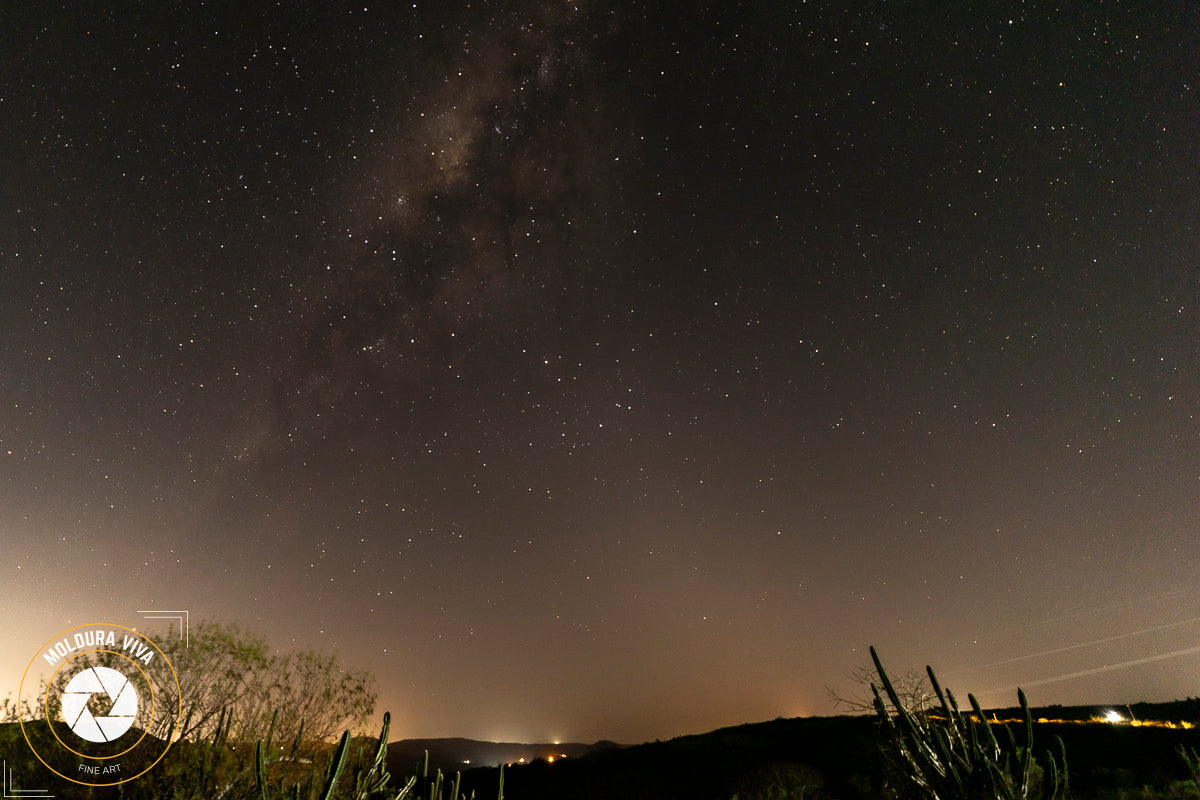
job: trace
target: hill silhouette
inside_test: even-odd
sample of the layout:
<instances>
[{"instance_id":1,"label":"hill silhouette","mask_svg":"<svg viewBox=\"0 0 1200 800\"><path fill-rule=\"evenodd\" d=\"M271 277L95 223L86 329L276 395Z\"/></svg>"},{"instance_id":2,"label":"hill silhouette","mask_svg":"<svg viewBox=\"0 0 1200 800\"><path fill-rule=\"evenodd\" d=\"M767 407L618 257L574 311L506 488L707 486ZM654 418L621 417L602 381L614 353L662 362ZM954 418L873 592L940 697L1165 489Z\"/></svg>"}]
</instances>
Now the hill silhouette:
<instances>
[{"instance_id":1,"label":"hill silhouette","mask_svg":"<svg viewBox=\"0 0 1200 800\"><path fill-rule=\"evenodd\" d=\"M799 796L801 790L806 800L878 798L889 774L881 753L878 723L872 715L783 719L742 725L660 742L594 751L574 760L540 761L505 768L505 796L523 800L582 799L727 800L731 797ZM1034 753L1044 764L1046 751L1057 751L1056 737L1061 737L1066 748L1072 795L1090 798L1109 791L1130 791L1148 786L1163 789L1190 776L1178 752L1181 745L1200 751L1200 699L1165 703L1141 703L1130 706L1056 706L1032 709L1034 717L1046 720L1034 724ZM494 796L499 778L496 769L473 769L463 773L463 787L482 797ZM1133 713L1142 724L1093 722L1111 708ZM1018 708L984 712L999 719L1015 718ZM1177 727L1163 727L1152 723L1174 723Z\"/></svg>"}]
</instances>

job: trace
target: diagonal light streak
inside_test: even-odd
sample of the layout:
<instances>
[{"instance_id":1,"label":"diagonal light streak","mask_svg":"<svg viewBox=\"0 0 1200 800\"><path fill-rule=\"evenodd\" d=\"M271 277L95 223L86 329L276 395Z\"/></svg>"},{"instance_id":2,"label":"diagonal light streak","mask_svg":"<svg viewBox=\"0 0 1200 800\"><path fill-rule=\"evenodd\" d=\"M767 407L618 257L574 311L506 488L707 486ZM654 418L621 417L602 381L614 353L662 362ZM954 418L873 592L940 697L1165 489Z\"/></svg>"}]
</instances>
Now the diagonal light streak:
<instances>
[{"instance_id":1,"label":"diagonal light streak","mask_svg":"<svg viewBox=\"0 0 1200 800\"><path fill-rule=\"evenodd\" d=\"M1200 584L1194 585L1153 595L1083 610L1060 616L1000 628L983 634L977 638L994 638L1009 633L1034 627L1050 625L1062 622L1069 621L1152 602L1182 594L1187 594L1200 590Z\"/></svg>"},{"instance_id":2,"label":"diagonal light streak","mask_svg":"<svg viewBox=\"0 0 1200 800\"><path fill-rule=\"evenodd\" d=\"M1031 654L1019 656L985 664L959 668L945 673L947 675L998 666L1060 653L1142 635L1194 623L1200 620L1200 616L1189 619L1108 637Z\"/></svg>"},{"instance_id":3,"label":"diagonal light streak","mask_svg":"<svg viewBox=\"0 0 1200 800\"><path fill-rule=\"evenodd\" d=\"M1117 670L1191 654L1200 653L1200 646L1189 648L1090 669L1023 683L990 691L999 692L1009 692L1019 688L1026 689L1033 687Z\"/></svg>"}]
</instances>

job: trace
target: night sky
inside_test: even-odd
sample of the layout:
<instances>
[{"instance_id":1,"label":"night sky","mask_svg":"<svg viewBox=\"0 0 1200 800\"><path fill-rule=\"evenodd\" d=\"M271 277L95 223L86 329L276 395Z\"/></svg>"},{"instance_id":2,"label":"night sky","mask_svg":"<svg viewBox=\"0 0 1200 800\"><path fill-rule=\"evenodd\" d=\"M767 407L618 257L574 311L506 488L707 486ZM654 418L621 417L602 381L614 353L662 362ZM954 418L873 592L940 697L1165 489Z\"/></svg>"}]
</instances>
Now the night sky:
<instances>
[{"instance_id":1,"label":"night sky","mask_svg":"<svg viewBox=\"0 0 1200 800\"><path fill-rule=\"evenodd\" d=\"M138 609L189 609L192 621L241 622L285 650L321 646L375 675L396 736L636 742L782 716L834 713L826 686L848 693L872 643L897 672L931 663L950 688L1011 706L1020 684L1034 703L1123 703L1200 695L1200 6L1194 3L854 3L418 2L367 5L215 3L140 6L11 4L0 15L0 609L0 694L13 692L36 648L64 628L87 622L143 623Z\"/></svg>"}]
</instances>

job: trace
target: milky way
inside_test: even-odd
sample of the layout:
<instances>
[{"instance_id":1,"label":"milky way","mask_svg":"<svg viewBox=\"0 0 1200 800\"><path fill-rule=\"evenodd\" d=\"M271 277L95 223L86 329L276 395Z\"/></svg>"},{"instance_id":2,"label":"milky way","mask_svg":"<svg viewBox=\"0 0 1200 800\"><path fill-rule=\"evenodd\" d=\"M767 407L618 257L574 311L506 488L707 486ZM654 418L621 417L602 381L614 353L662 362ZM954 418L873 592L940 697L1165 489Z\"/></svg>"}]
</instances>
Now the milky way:
<instances>
[{"instance_id":1,"label":"milky way","mask_svg":"<svg viewBox=\"0 0 1200 800\"><path fill-rule=\"evenodd\" d=\"M1127 702L1194 695L1200 457L1198 340L1196 18L1190 10L1140 6L1064 12L1031 3L997 16L966 8L814 8L767 2L668 11L633 4L520 3L240 10L13 12L2 65L0 523L6 553L4 675L24 669L22 653L75 622L132 623L139 608L188 608L195 618L244 622L282 647L331 647L351 666L372 670L400 735L637 740L832 708L827 697L874 645L897 666L931 664L989 703L1011 704L1013 685L1030 685L1033 702Z\"/></svg>"}]
</instances>

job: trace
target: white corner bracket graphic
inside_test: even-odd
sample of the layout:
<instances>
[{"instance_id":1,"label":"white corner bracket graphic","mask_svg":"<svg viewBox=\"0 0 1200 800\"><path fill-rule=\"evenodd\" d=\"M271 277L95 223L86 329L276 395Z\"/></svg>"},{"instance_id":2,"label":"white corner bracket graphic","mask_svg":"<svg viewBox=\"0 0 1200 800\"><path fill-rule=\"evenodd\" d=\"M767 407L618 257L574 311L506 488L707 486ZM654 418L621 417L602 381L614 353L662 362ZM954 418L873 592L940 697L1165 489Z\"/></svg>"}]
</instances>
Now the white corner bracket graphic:
<instances>
[{"instance_id":1,"label":"white corner bracket graphic","mask_svg":"<svg viewBox=\"0 0 1200 800\"><path fill-rule=\"evenodd\" d=\"M185 610L180 611L160 610L139 610L137 613L145 615L147 619L164 619L179 620L180 628L180 639L185 642L185 648L189 646L189 611Z\"/></svg>"},{"instance_id":2,"label":"white corner bracket graphic","mask_svg":"<svg viewBox=\"0 0 1200 800\"><path fill-rule=\"evenodd\" d=\"M3 798L24 798L28 800L35 798L53 798L55 795L48 794L46 789L26 789L18 790L13 788L12 769L7 767L7 763L5 759L3 763Z\"/></svg>"}]
</instances>

